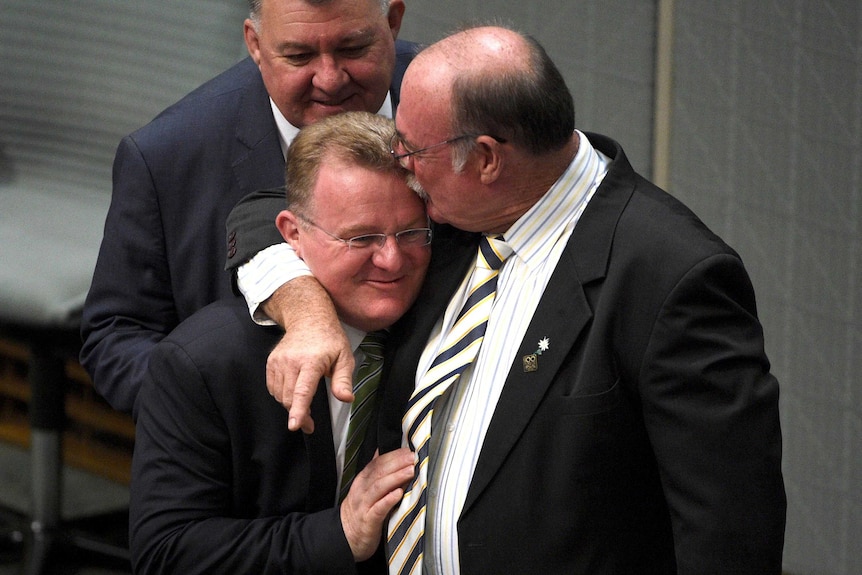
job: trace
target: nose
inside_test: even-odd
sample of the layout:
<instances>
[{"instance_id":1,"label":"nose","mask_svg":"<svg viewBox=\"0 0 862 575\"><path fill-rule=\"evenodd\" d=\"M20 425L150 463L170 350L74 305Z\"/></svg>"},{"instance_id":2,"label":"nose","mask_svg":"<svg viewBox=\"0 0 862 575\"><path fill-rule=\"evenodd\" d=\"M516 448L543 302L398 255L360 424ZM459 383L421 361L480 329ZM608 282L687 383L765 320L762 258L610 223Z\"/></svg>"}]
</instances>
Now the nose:
<instances>
[{"instance_id":1,"label":"nose","mask_svg":"<svg viewBox=\"0 0 862 575\"><path fill-rule=\"evenodd\" d=\"M374 265L382 269L393 271L400 269L404 261L404 255L400 246L394 236L386 236L385 244L376 250L372 259Z\"/></svg>"},{"instance_id":2,"label":"nose","mask_svg":"<svg viewBox=\"0 0 862 575\"><path fill-rule=\"evenodd\" d=\"M313 78L313 83L314 87L328 94L333 94L339 91L349 80L349 76L338 59L330 55L323 55L319 60L318 66Z\"/></svg>"}]
</instances>

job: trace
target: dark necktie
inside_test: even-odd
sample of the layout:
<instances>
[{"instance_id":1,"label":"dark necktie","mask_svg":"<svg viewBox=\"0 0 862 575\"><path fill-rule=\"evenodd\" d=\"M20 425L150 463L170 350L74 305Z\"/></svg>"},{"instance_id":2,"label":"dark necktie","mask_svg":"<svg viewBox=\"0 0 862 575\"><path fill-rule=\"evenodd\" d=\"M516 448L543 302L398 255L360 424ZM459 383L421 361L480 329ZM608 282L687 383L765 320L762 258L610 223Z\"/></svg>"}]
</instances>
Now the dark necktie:
<instances>
[{"instance_id":1,"label":"dark necktie","mask_svg":"<svg viewBox=\"0 0 862 575\"><path fill-rule=\"evenodd\" d=\"M470 281L469 295L452 328L445 338L440 352L425 375L421 377L408 404L406 413L402 420L402 427L411 449L416 452L418 461L415 479L390 517L388 527L388 554L390 575L418 573L414 568L420 567L424 551L424 538L428 459L432 415L435 402L460 376L475 359L482 342L495 295L499 269L513 251L499 236L481 238L476 266Z\"/></svg>"},{"instance_id":2,"label":"dark necktie","mask_svg":"<svg viewBox=\"0 0 862 575\"><path fill-rule=\"evenodd\" d=\"M383 353L386 335L386 331L375 331L367 334L358 347L364 353L364 358L358 369L355 377L353 390L355 399L351 406L346 445L344 466L339 496L339 501L343 500L346 496L357 472L357 460L360 447L364 439L366 430L376 402L377 391L381 378L383 362Z\"/></svg>"}]
</instances>

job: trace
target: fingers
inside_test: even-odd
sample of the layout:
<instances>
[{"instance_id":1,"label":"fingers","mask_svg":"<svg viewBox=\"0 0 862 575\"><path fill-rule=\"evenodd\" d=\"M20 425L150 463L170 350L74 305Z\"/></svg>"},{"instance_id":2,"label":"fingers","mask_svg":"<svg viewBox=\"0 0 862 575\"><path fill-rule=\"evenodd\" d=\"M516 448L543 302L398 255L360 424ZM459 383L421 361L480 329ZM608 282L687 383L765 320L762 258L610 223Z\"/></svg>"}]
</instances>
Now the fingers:
<instances>
[{"instance_id":1,"label":"fingers","mask_svg":"<svg viewBox=\"0 0 862 575\"><path fill-rule=\"evenodd\" d=\"M353 353L328 294L312 276L302 276L280 286L262 306L266 314L285 328L285 333L278 345L272 351L267 362L267 386L270 394L289 411L289 428L293 431L301 429L308 433L313 432L314 424L310 414L310 406L321 377L332 372L338 372L336 397L348 396L352 401L352 387ZM345 383L349 389L344 390Z\"/></svg>"},{"instance_id":2,"label":"fingers","mask_svg":"<svg viewBox=\"0 0 862 575\"><path fill-rule=\"evenodd\" d=\"M349 341L342 332L340 337L331 336L305 337L300 329L293 332L287 332L269 355L266 368L267 387L271 395L289 411L289 421L288 426L291 431L301 430L307 433L313 432L314 424L310 411L310 407L320 381L326 374L332 373L331 383L334 396L341 401L353 402L352 379L355 361Z\"/></svg>"},{"instance_id":3,"label":"fingers","mask_svg":"<svg viewBox=\"0 0 862 575\"><path fill-rule=\"evenodd\" d=\"M314 430L314 422L310 412L311 403L316 392L319 381L321 376L308 370L300 371L300 373L296 380L292 395L292 403L288 406L289 414L288 428L292 431L296 431L300 429L306 433L312 433Z\"/></svg>"},{"instance_id":4,"label":"fingers","mask_svg":"<svg viewBox=\"0 0 862 575\"><path fill-rule=\"evenodd\" d=\"M415 455L406 448L405 448L376 457L357 475L345 500L348 504L352 504L359 513L367 519L381 524L391 509L399 500L404 487L413 479L415 466Z\"/></svg>"},{"instance_id":5,"label":"fingers","mask_svg":"<svg viewBox=\"0 0 862 575\"><path fill-rule=\"evenodd\" d=\"M390 511L401 500L405 486L414 477L415 455L405 447L376 457L357 475L340 509L343 529L357 561L363 560L369 557L377 547L382 536L383 524Z\"/></svg>"},{"instance_id":6,"label":"fingers","mask_svg":"<svg viewBox=\"0 0 862 575\"><path fill-rule=\"evenodd\" d=\"M296 431L300 429L307 433L312 433L314 429L314 423L310 413L310 405L318 383L319 378L307 369L303 371L302 365L297 359L289 342L284 337L270 354L267 360L266 371L267 388L271 396L282 404L289 412L289 421L288 426L291 431Z\"/></svg>"},{"instance_id":7,"label":"fingers","mask_svg":"<svg viewBox=\"0 0 862 575\"><path fill-rule=\"evenodd\" d=\"M353 388L353 373L355 365L355 360L348 343L346 350L342 349L332 367L331 382L331 387L334 397L339 400L348 403L354 401Z\"/></svg>"}]
</instances>

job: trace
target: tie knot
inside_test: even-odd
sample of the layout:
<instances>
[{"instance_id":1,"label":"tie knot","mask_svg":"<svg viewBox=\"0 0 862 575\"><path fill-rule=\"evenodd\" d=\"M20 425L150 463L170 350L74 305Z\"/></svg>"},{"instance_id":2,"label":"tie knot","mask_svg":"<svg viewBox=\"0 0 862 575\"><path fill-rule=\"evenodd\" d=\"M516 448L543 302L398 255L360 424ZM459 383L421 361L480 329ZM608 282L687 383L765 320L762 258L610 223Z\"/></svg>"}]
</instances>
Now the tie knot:
<instances>
[{"instance_id":1,"label":"tie knot","mask_svg":"<svg viewBox=\"0 0 862 575\"><path fill-rule=\"evenodd\" d=\"M386 340L388 334L386 330L377 330L379 331L369 332L361 342L359 348L369 360L379 361L383 359L383 353Z\"/></svg>"},{"instance_id":2,"label":"tie knot","mask_svg":"<svg viewBox=\"0 0 862 575\"><path fill-rule=\"evenodd\" d=\"M513 253L513 249L503 240L503 236L498 234L491 236L483 236L479 248L479 255L478 264L483 267L493 270L499 270L502 266L505 260Z\"/></svg>"}]
</instances>

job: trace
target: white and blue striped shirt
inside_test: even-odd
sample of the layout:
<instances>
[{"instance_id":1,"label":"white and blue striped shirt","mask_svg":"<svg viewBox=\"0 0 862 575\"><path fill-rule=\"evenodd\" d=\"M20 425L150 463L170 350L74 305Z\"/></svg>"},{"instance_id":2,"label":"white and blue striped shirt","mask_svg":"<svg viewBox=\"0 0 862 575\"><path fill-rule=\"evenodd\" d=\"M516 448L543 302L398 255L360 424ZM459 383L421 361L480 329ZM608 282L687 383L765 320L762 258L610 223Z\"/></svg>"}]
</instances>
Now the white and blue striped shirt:
<instances>
[{"instance_id":1,"label":"white and blue striped shirt","mask_svg":"<svg viewBox=\"0 0 862 575\"><path fill-rule=\"evenodd\" d=\"M578 152L566 171L544 196L504 233L504 239L514 250L501 269L495 300L484 339L476 360L465 372L445 403L435 415L431 441L439 450L431 453L431 468L426 515L424 570L426 574L459 574L457 524L485 437L510 368L549 280L580 216L606 173L609 159L594 149L582 133L577 132L580 139ZM416 380L420 380L436 356L444 334L450 330L465 297L470 274L468 273L431 335L419 362Z\"/></svg>"}]
</instances>

